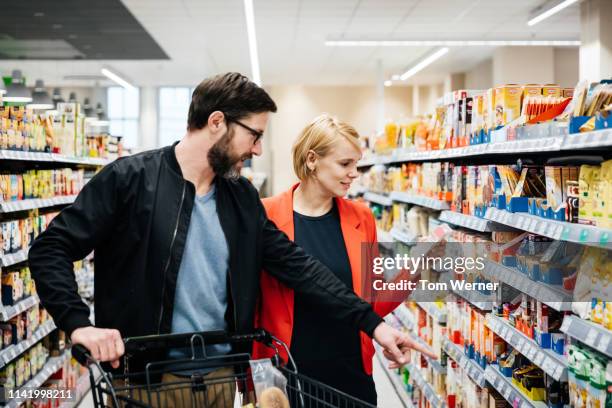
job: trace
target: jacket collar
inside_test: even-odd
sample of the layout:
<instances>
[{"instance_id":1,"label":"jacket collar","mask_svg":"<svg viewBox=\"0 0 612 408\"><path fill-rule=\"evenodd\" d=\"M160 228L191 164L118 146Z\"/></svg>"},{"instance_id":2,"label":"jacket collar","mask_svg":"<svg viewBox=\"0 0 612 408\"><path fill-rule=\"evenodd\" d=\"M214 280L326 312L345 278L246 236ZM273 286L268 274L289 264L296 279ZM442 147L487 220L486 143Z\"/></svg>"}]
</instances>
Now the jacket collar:
<instances>
[{"instance_id":1,"label":"jacket collar","mask_svg":"<svg viewBox=\"0 0 612 408\"><path fill-rule=\"evenodd\" d=\"M280 194L278 207L277 225L279 229L284 229L289 223L293 224L293 195L300 183L296 183L288 190ZM352 206L348 205L344 199L340 198L335 198L336 203L342 224L346 224L354 228L358 228L360 221L358 214L355 211Z\"/></svg>"}]
</instances>

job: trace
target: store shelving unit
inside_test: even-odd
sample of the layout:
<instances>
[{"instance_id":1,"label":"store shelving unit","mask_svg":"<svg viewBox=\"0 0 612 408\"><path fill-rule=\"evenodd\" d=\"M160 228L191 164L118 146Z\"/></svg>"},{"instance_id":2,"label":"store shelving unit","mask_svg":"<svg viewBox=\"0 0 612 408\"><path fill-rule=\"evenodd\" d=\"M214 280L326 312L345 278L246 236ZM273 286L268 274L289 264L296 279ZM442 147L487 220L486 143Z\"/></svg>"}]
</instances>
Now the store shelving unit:
<instances>
[{"instance_id":1,"label":"store shelving unit","mask_svg":"<svg viewBox=\"0 0 612 408\"><path fill-rule=\"evenodd\" d=\"M393 203L390 197L385 195L380 194L371 192L365 192L364 197L364 199L373 203L374 203L385 206L391 206Z\"/></svg>"},{"instance_id":2,"label":"store shelving unit","mask_svg":"<svg viewBox=\"0 0 612 408\"><path fill-rule=\"evenodd\" d=\"M489 365L485 371L485 380L494 388L513 406L517 406L520 408L547 408L547 405L543 402L537 401L533 401L526 396L524 394L521 390L512 383L512 380L504 376L499 370L496 365Z\"/></svg>"},{"instance_id":3,"label":"store shelving unit","mask_svg":"<svg viewBox=\"0 0 612 408\"><path fill-rule=\"evenodd\" d=\"M28 249L24 249L17 252L11 254L7 254L0 256L0 266L5 267L14 265L23 262L27 260L29 248Z\"/></svg>"},{"instance_id":4,"label":"store shelving unit","mask_svg":"<svg viewBox=\"0 0 612 408\"><path fill-rule=\"evenodd\" d=\"M10 306L6 306L0 305L0 317L1 321L7 321L11 319L21 313L29 309L35 305L39 303L39 299L37 295L33 295L19 301L15 304Z\"/></svg>"},{"instance_id":5,"label":"store shelving unit","mask_svg":"<svg viewBox=\"0 0 612 408\"><path fill-rule=\"evenodd\" d=\"M399 149L388 155L372 155L358 163L358 167L366 167L378 164L390 164L408 162L430 161L444 159L454 159L484 155L513 154L525 154L543 152L560 152L564 150L575 150L607 147L612 146L612 130L602 130L582 133L578 135L572 134L561 135L562 131L556 131L557 135L549 137L537 137L514 140L503 142L481 144L455 148L427 151L422 151Z\"/></svg>"},{"instance_id":6,"label":"store shelving unit","mask_svg":"<svg viewBox=\"0 0 612 408\"><path fill-rule=\"evenodd\" d=\"M389 198L394 201L417 205L425 207L436 210L445 210L451 208L447 202L428 197L425 197L408 193L398 191L394 191L390 193Z\"/></svg>"},{"instance_id":7,"label":"store shelving unit","mask_svg":"<svg viewBox=\"0 0 612 408\"><path fill-rule=\"evenodd\" d=\"M591 347L609 357L612 358L612 331L608 330L602 326L579 318L579 317L570 315L565 317L560 330L572 338L577 340Z\"/></svg>"},{"instance_id":8,"label":"store shelving unit","mask_svg":"<svg viewBox=\"0 0 612 408\"><path fill-rule=\"evenodd\" d=\"M512 213L507 211L494 208L489 208L486 213L485 218L489 220L522 230L554 239L572 242L590 246L594 246L612 249L612 230L605 229L597 227L548 219L525 213Z\"/></svg>"},{"instance_id":9,"label":"store shelving unit","mask_svg":"<svg viewBox=\"0 0 612 408\"><path fill-rule=\"evenodd\" d=\"M418 368L411 364L407 366L411 376L414 380L416 386L421 389L425 397L430 403L434 408L445 408L446 404L443 399L437 394L431 385L423 376Z\"/></svg>"},{"instance_id":10,"label":"store shelving unit","mask_svg":"<svg viewBox=\"0 0 612 408\"><path fill-rule=\"evenodd\" d=\"M522 292L544 303L558 311L567 311L571 310L572 294L561 287L531 280L528 276L522 273L517 268L508 267L489 260L485 260L485 267L483 274L485 277L502 282L517 289Z\"/></svg>"},{"instance_id":11,"label":"store shelving unit","mask_svg":"<svg viewBox=\"0 0 612 408\"><path fill-rule=\"evenodd\" d=\"M568 135L564 138L561 149L566 150L595 148L612 147L612 129L606 129L604 130L600 130L582 133L578 134L579 135L573 134Z\"/></svg>"},{"instance_id":12,"label":"store shelving unit","mask_svg":"<svg viewBox=\"0 0 612 408\"><path fill-rule=\"evenodd\" d=\"M487 324L490 329L505 340L510 345L532 361L536 365L541 368L549 375L553 378L558 381L567 379L567 360L562 356L549 349L541 348L537 342L523 334L500 317L489 314L487 317Z\"/></svg>"},{"instance_id":13,"label":"store shelving unit","mask_svg":"<svg viewBox=\"0 0 612 408\"><path fill-rule=\"evenodd\" d=\"M453 343L448 339L445 338L442 343L443 349L467 374L472 380L476 384L481 388L485 386L485 370L477 364L474 360L467 357L461 347Z\"/></svg>"},{"instance_id":14,"label":"store shelving unit","mask_svg":"<svg viewBox=\"0 0 612 408\"><path fill-rule=\"evenodd\" d=\"M437 307L434 302L416 302L420 307L425 310L427 314L434 318L434 319L440 323L446 323L446 312Z\"/></svg>"},{"instance_id":15,"label":"store shelving unit","mask_svg":"<svg viewBox=\"0 0 612 408\"><path fill-rule=\"evenodd\" d=\"M416 235L402 229L394 227L390 232L391 237L396 241L401 242L407 245L415 245L418 237Z\"/></svg>"},{"instance_id":16,"label":"store shelving unit","mask_svg":"<svg viewBox=\"0 0 612 408\"><path fill-rule=\"evenodd\" d=\"M452 211L443 211L440 215L439 220L458 226L481 232L487 232L503 230L508 230L509 228L503 225L500 225L485 219Z\"/></svg>"},{"instance_id":17,"label":"store shelving unit","mask_svg":"<svg viewBox=\"0 0 612 408\"><path fill-rule=\"evenodd\" d=\"M107 164L111 161L103 158L87 157L74 157L51 153L9 150L0 150L0 159L18 161L50 162L64 163L69 164L77 164L95 166L102 166Z\"/></svg>"},{"instance_id":18,"label":"store shelving unit","mask_svg":"<svg viewBox=\"0 0 612 408\"><path fill-rule=\"evenodd\" d=\"M406 391L405 386L402 381L399 374L393 370L387 367L387 361L382 354L380 346L376 345L376 356L385 373L396 391L398 397L401 402L405 408L415 408L415 406L412 401L412 400Z\"/></svg>"},{"instance_id":19,"label":"store shelving unit","mask_svg":"<svg viewBox=\"0 0 612 408\"><path fill-rule=\"evenodd\" d=\"M65 351L63 354L57 357L50 357L42 369L31 379L20 388L20 390L35 390L42 386L49 378L63 366L65 362L70 356L69 352ZM19 398L11 399L5 407L15 408L19 407L27 398Z\"/></svg>"},{"instance_id":20,"label":"store shelving unit","mask_svg":"<svg viewBox=\"0 0 612 408\"><path fill-rule=\"evenodd\" d=\"M464 299L478 309L484 311L489 311L493 309L493 301L485 300L481 300L484 295L480 294L474 294L473 291L464 291L452 289L451 288L451 292Z\"/></svg>"},{"instance_id":21,"label":"store shelving unit","mask_svg":"<svg viewBox=\"0 0 612 408\"><path fill-rule=\"evenodd\" d=\"M42 199L30 199L0 203L0 213L7 213L37 209L57 206L62 205L71 204L76 199L77 195L71 195L69 196L64 196Z\"/></svg>"},{"instance_id":22,"label":"store shelving unit","mask_svg":"<svg viewBox=\"0 0 612 408\"><path fill-rule=\"evenodd\" d=\"M0 368L2 368L24 352L30 348L56 328L55 324L51 319L41 325L36 330L30 338L22 341L17 344L12 345L0 351Z\"/></svg>"}]
</instances>

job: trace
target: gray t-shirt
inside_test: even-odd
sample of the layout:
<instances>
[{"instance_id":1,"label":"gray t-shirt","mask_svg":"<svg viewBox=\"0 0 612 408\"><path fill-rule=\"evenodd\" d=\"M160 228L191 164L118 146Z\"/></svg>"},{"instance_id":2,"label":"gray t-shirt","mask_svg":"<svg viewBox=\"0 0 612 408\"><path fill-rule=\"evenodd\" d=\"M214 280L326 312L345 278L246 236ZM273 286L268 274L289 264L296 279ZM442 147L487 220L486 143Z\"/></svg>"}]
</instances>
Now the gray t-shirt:
<instances>
[{"instance_id":1,"label":"gray t-shirt","mask_svg":"<svg viewBox=\"0 0 612 408\"><path fill-rule=\"evenodd\" d=\"M226 239L219 220L216 205L215 189L214 184L210 191L203 196L196 196L192 212L183 255L178 275L175 296L172 324L172 333L181 333L202 331L227 330L227 325L225 319L228 299L227 294L227 278L229 258L229 252ZM230 345L212 345L206 347L207 356L225 354L230 352ZM172 358L191 357L191 350L172 350L170 354Z\"/></svg>"}]
</instances>

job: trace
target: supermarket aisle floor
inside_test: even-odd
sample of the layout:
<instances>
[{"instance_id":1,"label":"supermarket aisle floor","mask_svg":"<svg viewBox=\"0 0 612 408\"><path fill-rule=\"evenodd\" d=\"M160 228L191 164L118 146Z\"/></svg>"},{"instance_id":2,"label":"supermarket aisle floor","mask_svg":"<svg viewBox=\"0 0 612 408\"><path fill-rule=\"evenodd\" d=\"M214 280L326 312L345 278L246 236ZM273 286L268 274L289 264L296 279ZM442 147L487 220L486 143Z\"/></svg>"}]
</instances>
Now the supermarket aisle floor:
<instances>
[{"instance_id":1,"label":"supermarket aisle floor","mask_svg":"<svg viewBox=\"0 0 612 408\"><path fill-rule=\"evenodd\" d=\"M401 408L403 405L398 396L394 387L384 371L384 368L376 355L374 358L373 375L377 391L378 399L378 408Z\"/></svg>"}]
</instances>

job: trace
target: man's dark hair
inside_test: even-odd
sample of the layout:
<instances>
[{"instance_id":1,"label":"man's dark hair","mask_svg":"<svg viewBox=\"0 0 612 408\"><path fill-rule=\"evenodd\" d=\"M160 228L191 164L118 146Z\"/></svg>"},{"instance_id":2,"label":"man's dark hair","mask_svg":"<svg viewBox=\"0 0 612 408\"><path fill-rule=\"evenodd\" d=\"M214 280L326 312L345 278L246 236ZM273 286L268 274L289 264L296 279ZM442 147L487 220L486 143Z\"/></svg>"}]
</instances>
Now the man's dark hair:
<instances>
[{"instance_id":1,"label":"man's dark hair","mask_svg":"<svg viewBox=\"0 0 612 408\"><path fill-rule=\"evenodd\" d=\"M188 130L196 130L204 128L207 124L209 116L215 111L222 111L228 120L240 120L251 114L266 112L276 112L277 108L275 103L265 90L240 73L225 73L206 79L199 84L193 93L188 115Z\"/></svg>"}]
</instances>

